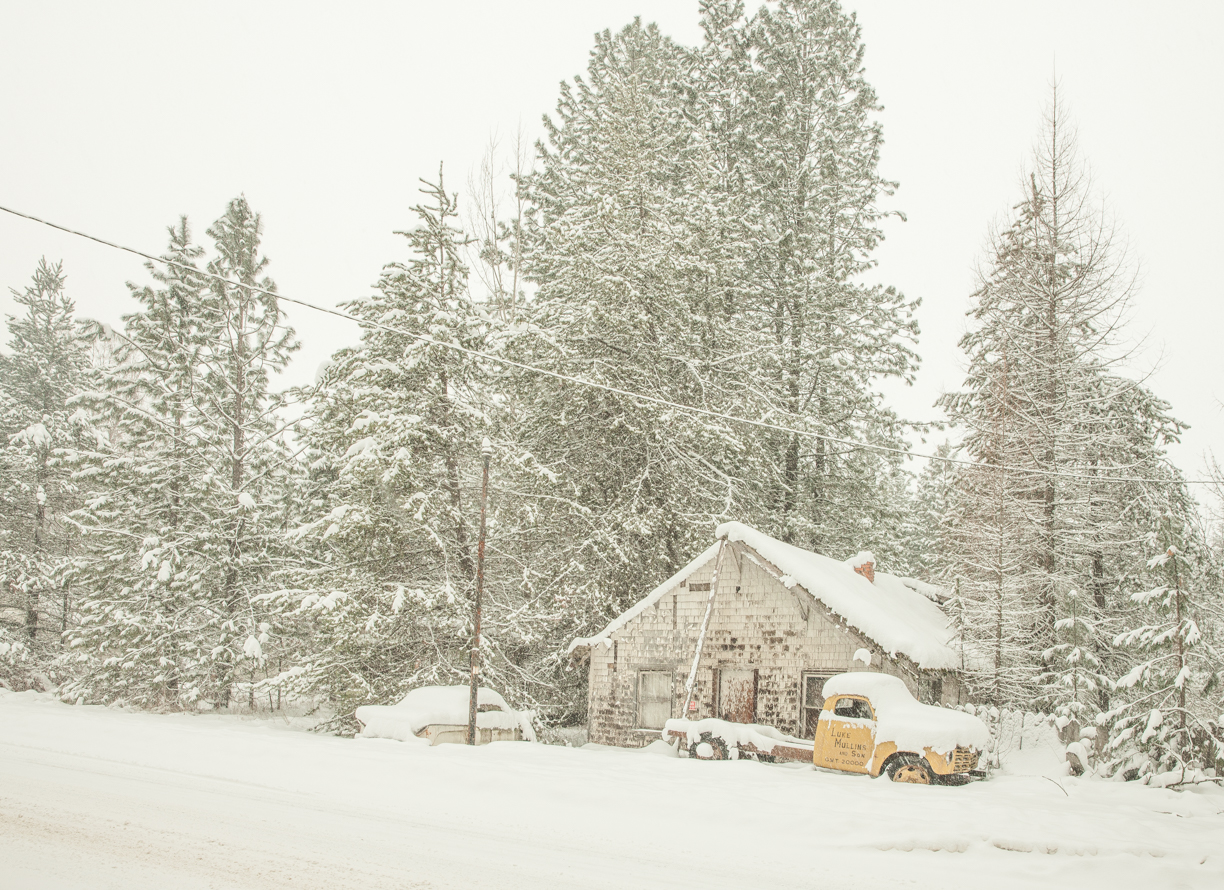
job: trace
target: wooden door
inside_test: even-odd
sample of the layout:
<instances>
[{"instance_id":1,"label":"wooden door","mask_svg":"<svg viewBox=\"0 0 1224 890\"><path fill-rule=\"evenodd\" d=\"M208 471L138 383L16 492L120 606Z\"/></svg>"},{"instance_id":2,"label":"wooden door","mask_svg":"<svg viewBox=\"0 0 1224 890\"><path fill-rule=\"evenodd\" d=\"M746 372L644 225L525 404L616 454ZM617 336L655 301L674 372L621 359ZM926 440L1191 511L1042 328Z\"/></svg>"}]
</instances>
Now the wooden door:
<instances>
[{"instance_id":1,"label":"wooden door","mask_svg":"<svg viewBox=\"0 0 1224 890\"><path fill-rule=\"evenodd\" d=\"M725 670L719 670L719 703L718 716L722 719L733 722L747 724L755 722L756 670Z\"/></svg>"}]
</instances>

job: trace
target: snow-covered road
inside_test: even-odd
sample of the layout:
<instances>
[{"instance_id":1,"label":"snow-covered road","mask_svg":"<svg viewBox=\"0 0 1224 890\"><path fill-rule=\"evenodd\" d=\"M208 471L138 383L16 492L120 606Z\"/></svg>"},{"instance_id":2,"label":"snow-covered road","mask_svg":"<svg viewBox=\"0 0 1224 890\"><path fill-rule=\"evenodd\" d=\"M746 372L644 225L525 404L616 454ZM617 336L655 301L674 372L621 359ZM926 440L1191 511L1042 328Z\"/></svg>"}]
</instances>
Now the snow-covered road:
<instances>
[{"instance_id":1,"label":"snow-covered road","mask_svg":"<svg viewBox=\"0 0 1224 890\"><path fill-rule=\"evenodd\" d=\"M904 786L794 766L688 761L648 752L503 743L476 749L457 746L424 747L385 740L346 740L293 731L273 721L211 716L164 716L59 704L46 695L0 693L0 888L405 888L842 887L1151 887L1224 887L1224 792L1181 793L1112 783L1034 776L1003 776L962 788Z\"/></svg>"}]
</instances>

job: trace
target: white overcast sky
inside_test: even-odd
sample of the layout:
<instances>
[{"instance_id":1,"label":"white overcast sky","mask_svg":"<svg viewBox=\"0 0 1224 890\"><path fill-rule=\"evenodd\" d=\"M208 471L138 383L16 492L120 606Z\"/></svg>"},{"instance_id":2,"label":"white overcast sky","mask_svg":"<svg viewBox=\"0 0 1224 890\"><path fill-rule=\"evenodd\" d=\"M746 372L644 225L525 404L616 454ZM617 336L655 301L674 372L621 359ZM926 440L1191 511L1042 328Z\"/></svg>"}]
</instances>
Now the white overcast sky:
<instances>
[{"instance_id":1,"label":"white overcast sky","mask_svg":"<svg viewBox=\"0 0 1224 890\"><path fill-rule=\"evenodd\" d=\"M366 292L384 263L404 257L403 240L391 232L410 226L419 181L445 162L448 187L461 192L494 133L506 144L521 127L533 141L556 103L559 82L584 71L595 32L642 17L684 44L699 41L697 0L345 3L40 3L0 0L0 203L149 252L161 253L167 226L186 213L198 236L239 192L263 215L270 273L283 293L328 305ZM1221 333L1224 328L1224 289L1216 268L1224 235L1221 175L1224 3L938 2L847 0L863 27L867 74L885 108L882 174L901 183L888 207L904 211L909 221L889 223L876 277L921 300L922 368L914 388L888 387L888 398L909 419L937 419L933 399L963 380L958 341L988 232L1020 197L1019 178L1030 153L1055 73L1101 196L1118 223L1143 274L1128 335L1144 345L1133 366L1192 428L1174 458L1193 475L1224 433ZM114 323L133 307L123 282L147 279L138 259L0 213L0 312L14 312L8 289L24 287L40 256L63 261L79 314ZM358 338L355 325L291 306L291 319L304 345L285 378L306 382L332 351Z\"/></svg>"}]
</instances>

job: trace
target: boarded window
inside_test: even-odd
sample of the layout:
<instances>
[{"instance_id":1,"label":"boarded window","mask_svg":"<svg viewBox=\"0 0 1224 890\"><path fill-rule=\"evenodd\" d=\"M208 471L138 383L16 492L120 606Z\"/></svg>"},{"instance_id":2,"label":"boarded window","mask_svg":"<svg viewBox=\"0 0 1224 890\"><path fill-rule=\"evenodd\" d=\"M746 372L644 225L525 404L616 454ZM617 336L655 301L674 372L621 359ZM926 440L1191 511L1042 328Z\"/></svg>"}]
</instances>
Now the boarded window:
<instances>
[{"instance_id":1,"label":"boarded window","mask_svg":"<svg viewBox=\"0 0 1224 890\"><path fill-rule=\"evenodd\" d=\"M719 698L718 717L733 722L749 724L755 722L757 673L754 669L740 670L724 669L719 671Z\"/></svg>"},{"instance_id":2,"label":"boarded window","mask_svg":"<svg viewBox=\"0 0 1224 890\"><path fill-rule=\"evenodd\" d=\"M637 727L647 729L663 729L665 722L672 717L672 671L638 671L638 716Z\"/></svg>"},{"instance_id":3,"label":"boarded window","mask_svg":"<svg viewBox=\"0 0 1224 890\"><path fill-rule=\"evenodd\" d=\"M708 592L711 588L711 582L690 582L688 586L690 590L700 592Z\"/></svg>"}]
</instances>

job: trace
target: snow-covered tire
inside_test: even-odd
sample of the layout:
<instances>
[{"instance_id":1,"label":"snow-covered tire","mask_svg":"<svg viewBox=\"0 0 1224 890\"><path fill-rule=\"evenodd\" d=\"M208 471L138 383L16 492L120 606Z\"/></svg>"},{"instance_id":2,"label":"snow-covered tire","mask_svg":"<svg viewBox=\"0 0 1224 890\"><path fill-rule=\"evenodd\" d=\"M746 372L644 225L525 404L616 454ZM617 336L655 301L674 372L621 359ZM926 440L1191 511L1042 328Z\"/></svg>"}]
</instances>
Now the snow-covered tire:
<instances>
[{"instance_id":1,"label":"snow-covered tire","mask_svg":"<svg viewBox=\"0 0 1224 890\"><path fill-rule=\"evenodd\" d=\"M884 770L890 781L903 783L931 785L937 783L936 775L924 758L912 753L905 752L894 755L886 764Z\"/></svg>"},{"instance_id":2,"label":"snow-covered tire","mask_svg":"<svg viewBox=\"0 0 1224 890\"><path fill-rule=\"evenodd\" d=\"M708 732L703 732L697 744L690 746L690 755L697 759L708 760L725 760L729 759L727 744L723 739ZM709 746L709 753L705 756L705 749L701 746Z\"/></svg>"}]
</instances>

